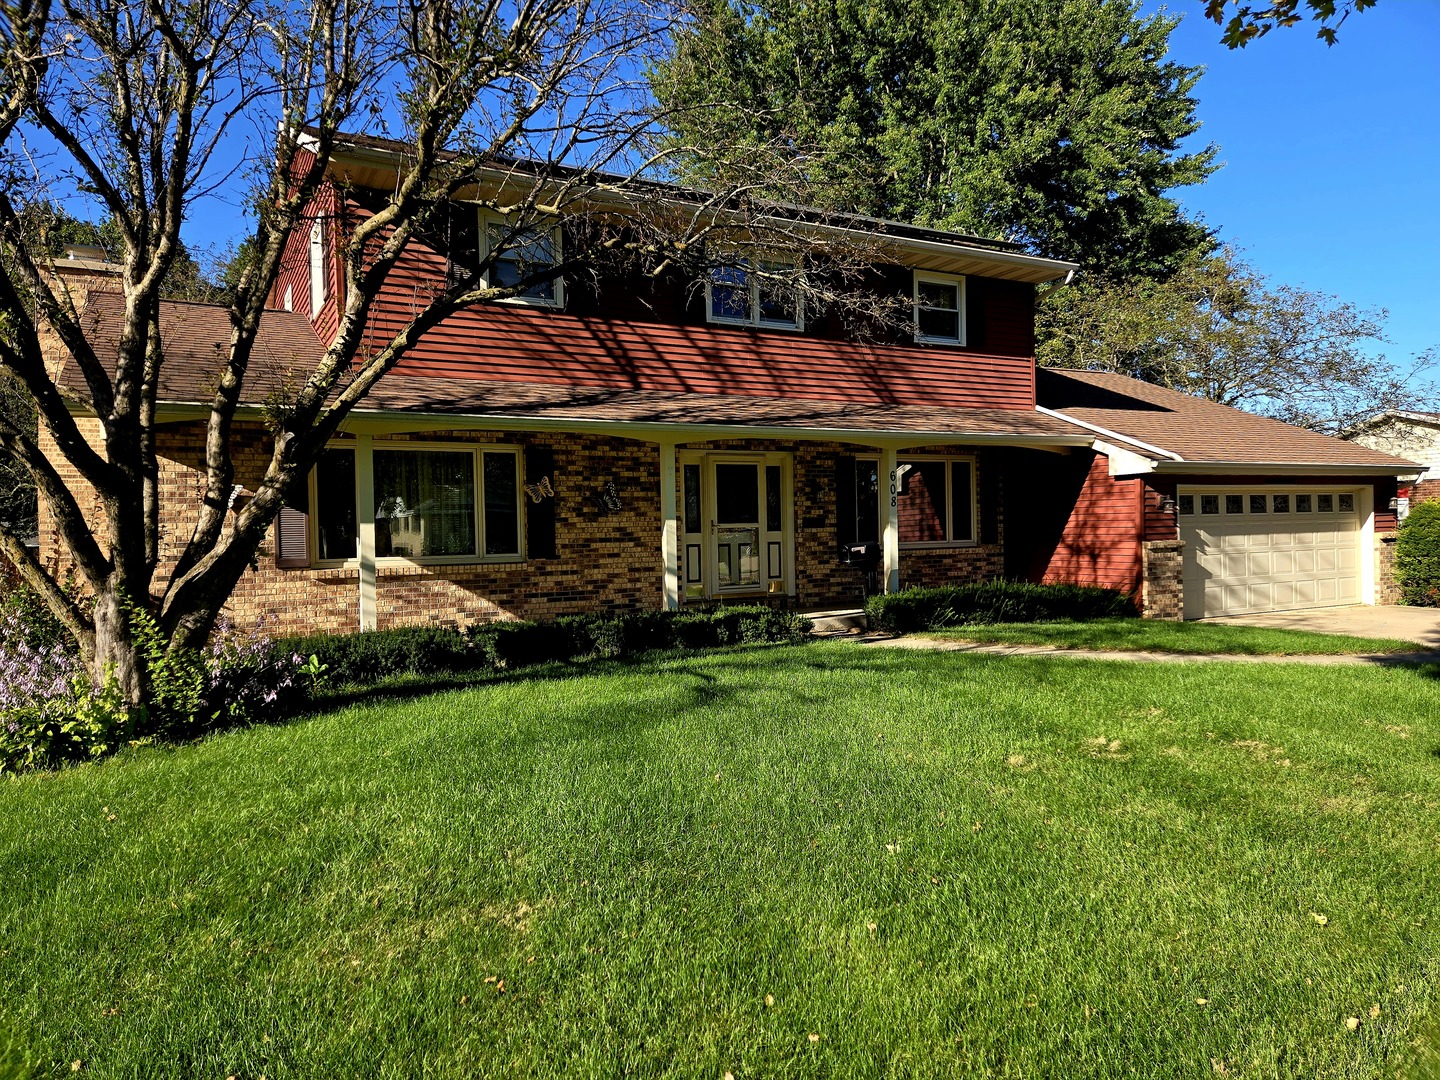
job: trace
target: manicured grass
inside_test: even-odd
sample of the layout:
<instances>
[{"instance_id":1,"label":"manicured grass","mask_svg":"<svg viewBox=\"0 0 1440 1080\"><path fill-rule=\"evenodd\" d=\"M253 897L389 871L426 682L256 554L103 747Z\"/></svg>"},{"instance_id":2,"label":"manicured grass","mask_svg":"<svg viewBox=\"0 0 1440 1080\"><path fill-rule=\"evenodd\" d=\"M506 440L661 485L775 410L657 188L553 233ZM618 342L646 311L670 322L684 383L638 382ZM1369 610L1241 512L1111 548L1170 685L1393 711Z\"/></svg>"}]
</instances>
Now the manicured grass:
<instances>
[{"instance_id":1,"label":"manicured grass","mask_svg":"<svg viewBox=\"0 0 1440 1080\"><path fill-rule=\"evenodd\" d=\"M989 643L1054 646L1061 648L1118 651L1154 651L1172 653L1250 655L1323 655L1409 653L1423 651L1417 643L1398 639L1358 637L1287 629L1124 618L1087 621L978 625L926 631L923 636Z\"/></svg>"},{"instance_id":2,"label":"manicured grass","mask_svg":"<svg viewBox=\"0 0 1440 1080\"><path fill-rule=\"evenodd\" d=\"M1434 1022L1440 977L1436 898L1440 874L1440 670L1172 665L867 649L837 641L533 674L423 698L353 705L325 716L0 784L0 1028L9 1029L11 1062L35 1061L41 1074L161 1078L583 1076L769 1077L994 1076L1383 1076L1411 1066L1412 1040Z\"/></svg>"}]
</instances>

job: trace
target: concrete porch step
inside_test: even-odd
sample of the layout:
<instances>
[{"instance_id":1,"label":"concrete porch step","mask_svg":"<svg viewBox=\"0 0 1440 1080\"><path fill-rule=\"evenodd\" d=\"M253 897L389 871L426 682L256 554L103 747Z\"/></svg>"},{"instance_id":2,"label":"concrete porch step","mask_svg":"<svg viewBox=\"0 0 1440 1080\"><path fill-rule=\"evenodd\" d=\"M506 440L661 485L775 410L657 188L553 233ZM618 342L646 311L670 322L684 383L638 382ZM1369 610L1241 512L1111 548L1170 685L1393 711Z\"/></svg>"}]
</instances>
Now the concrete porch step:
<instances>
[{"instance_id":1,"label":"concrete porch step","mask_svg":"<svg viewBox=\"0 0 1440 1080\"><path fill-rule=\"evenodd\" d=\"M813 621L812 633L819 635L840 635L866 632L868 628L868 621L863 609L846 609L840 610L809 612L801 612L806 617Z\"/></svg>"}]
</instances>

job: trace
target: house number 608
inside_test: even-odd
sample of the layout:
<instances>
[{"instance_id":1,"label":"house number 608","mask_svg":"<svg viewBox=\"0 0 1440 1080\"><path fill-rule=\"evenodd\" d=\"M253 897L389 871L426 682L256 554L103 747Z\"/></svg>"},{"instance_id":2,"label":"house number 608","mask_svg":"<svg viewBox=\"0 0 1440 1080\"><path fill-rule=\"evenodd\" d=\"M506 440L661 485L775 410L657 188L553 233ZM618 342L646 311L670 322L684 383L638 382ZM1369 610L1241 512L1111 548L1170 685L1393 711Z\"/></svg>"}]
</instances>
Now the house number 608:
<instances>
[{"instance_id":1,"label":"house number 608","mask_svg":"<svg viewBox=\"0 0 1440 1080\"><path fill-rule=\"evenodd\" d=\"M893 508L898 505L897 493L898 489L897 470L892 470L889 474L889 484L890 506Z\"/></svg>"}]
</instances>

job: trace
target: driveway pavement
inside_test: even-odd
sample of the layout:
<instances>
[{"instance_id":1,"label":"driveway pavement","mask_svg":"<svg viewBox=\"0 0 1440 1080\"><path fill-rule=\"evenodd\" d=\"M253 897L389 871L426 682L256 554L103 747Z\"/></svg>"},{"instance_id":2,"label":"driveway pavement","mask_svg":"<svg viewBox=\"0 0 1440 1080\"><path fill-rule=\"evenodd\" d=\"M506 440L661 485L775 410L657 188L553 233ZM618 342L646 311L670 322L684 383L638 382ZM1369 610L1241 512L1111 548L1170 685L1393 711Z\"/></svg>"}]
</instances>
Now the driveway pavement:
<instances>
[{"instance_id":1,"label":"driveway pavement","mask_svg":"<svg viewBox=\"0 0 1440 1080\"><path fill-rule=\"evenodd\" d=\"M1440 649L1440 608L1422 608L1395 606L1369 605L1235 616L1205 620L1212 623L1272 627L1368 637L1382 637L1413 641L1432 650Z\"/></svg>"}]
</instances>

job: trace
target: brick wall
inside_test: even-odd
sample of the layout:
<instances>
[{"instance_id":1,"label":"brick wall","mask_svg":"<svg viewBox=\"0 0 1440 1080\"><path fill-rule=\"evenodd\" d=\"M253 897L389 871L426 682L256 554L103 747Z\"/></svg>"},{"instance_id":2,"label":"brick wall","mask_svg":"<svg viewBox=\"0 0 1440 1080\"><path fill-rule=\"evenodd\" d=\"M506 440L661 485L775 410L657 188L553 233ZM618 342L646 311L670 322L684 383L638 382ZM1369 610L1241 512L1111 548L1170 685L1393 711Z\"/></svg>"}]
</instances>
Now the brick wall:
<instances>
[{"instance_id":1,"label":"brick wall","mask_svg":"<svg viewBox=\"0 0 1440 1080\"><path fill-rule=\"evenodd\" d=\"M1395 605L1401 602L1400 590L1394 579L1395 545L1396 532L1392 531L1377 531L1375 538L1375 558L1376 604Z\"/></svg>"},{"instance_id":2,"label":"brick wall","mask_svg":"<svg viewBox=\"0 0 1440 1080\"><path fill-rule=\"evenodd\" d=\"M548 618L581 611L656 608L662 603L663 567L660 550L659 452L657 446L618 438L575 434L430 431L387 437L389 441L466 442L548 447L553 450L557 558L441 566L381 562L376 575L377 627L435 623L461 626L503 618ZM790 453L793 458L797 604L806 608L849 607L862 603L864 584L861 572L838 561L834 463L840 455L874 456L875 450L846 444L766 440L729 440L684 444L683 449L721 449ZM242 576L226 612L240 627L262 622L271 633L354 630L359 623L358 570L352 567L280 569L275 566L273 530L251 569ZM156 590L161 589L194 527L203 490L204 425L192 422L163 426L158 439L163 520ZM907 585L979 580L1003 573L1002 545L988 545L901 551L902 582ZM269 436L259 425L239 424L234 437L236 482L250 488L257 484L270 458ZM41 557L58 570L65 562L53 525L41 506ZM617 512L604 512L593 497L607 481L614 482L623 507ZM86 486L55 456L69 483L82 492ZM977 455L977 475L990 466L984 452ZM964 453L961 449L932 448L915 453ZM98 438L97 421L80 422Z\"/></svg>"},{"instance_id":3,"label":"brick wall","mask_svg":"<svg viewBox=\"0 0 1440 1080\"><path fill-rule=\"evenodd\" d=\"M1144 617L1162 620L1177 621L1183 619L1183 557L1184 541L1176 540L1146 540L1142 545L1142 573L1141 610Z\"/></svg>"}]
</instances>

